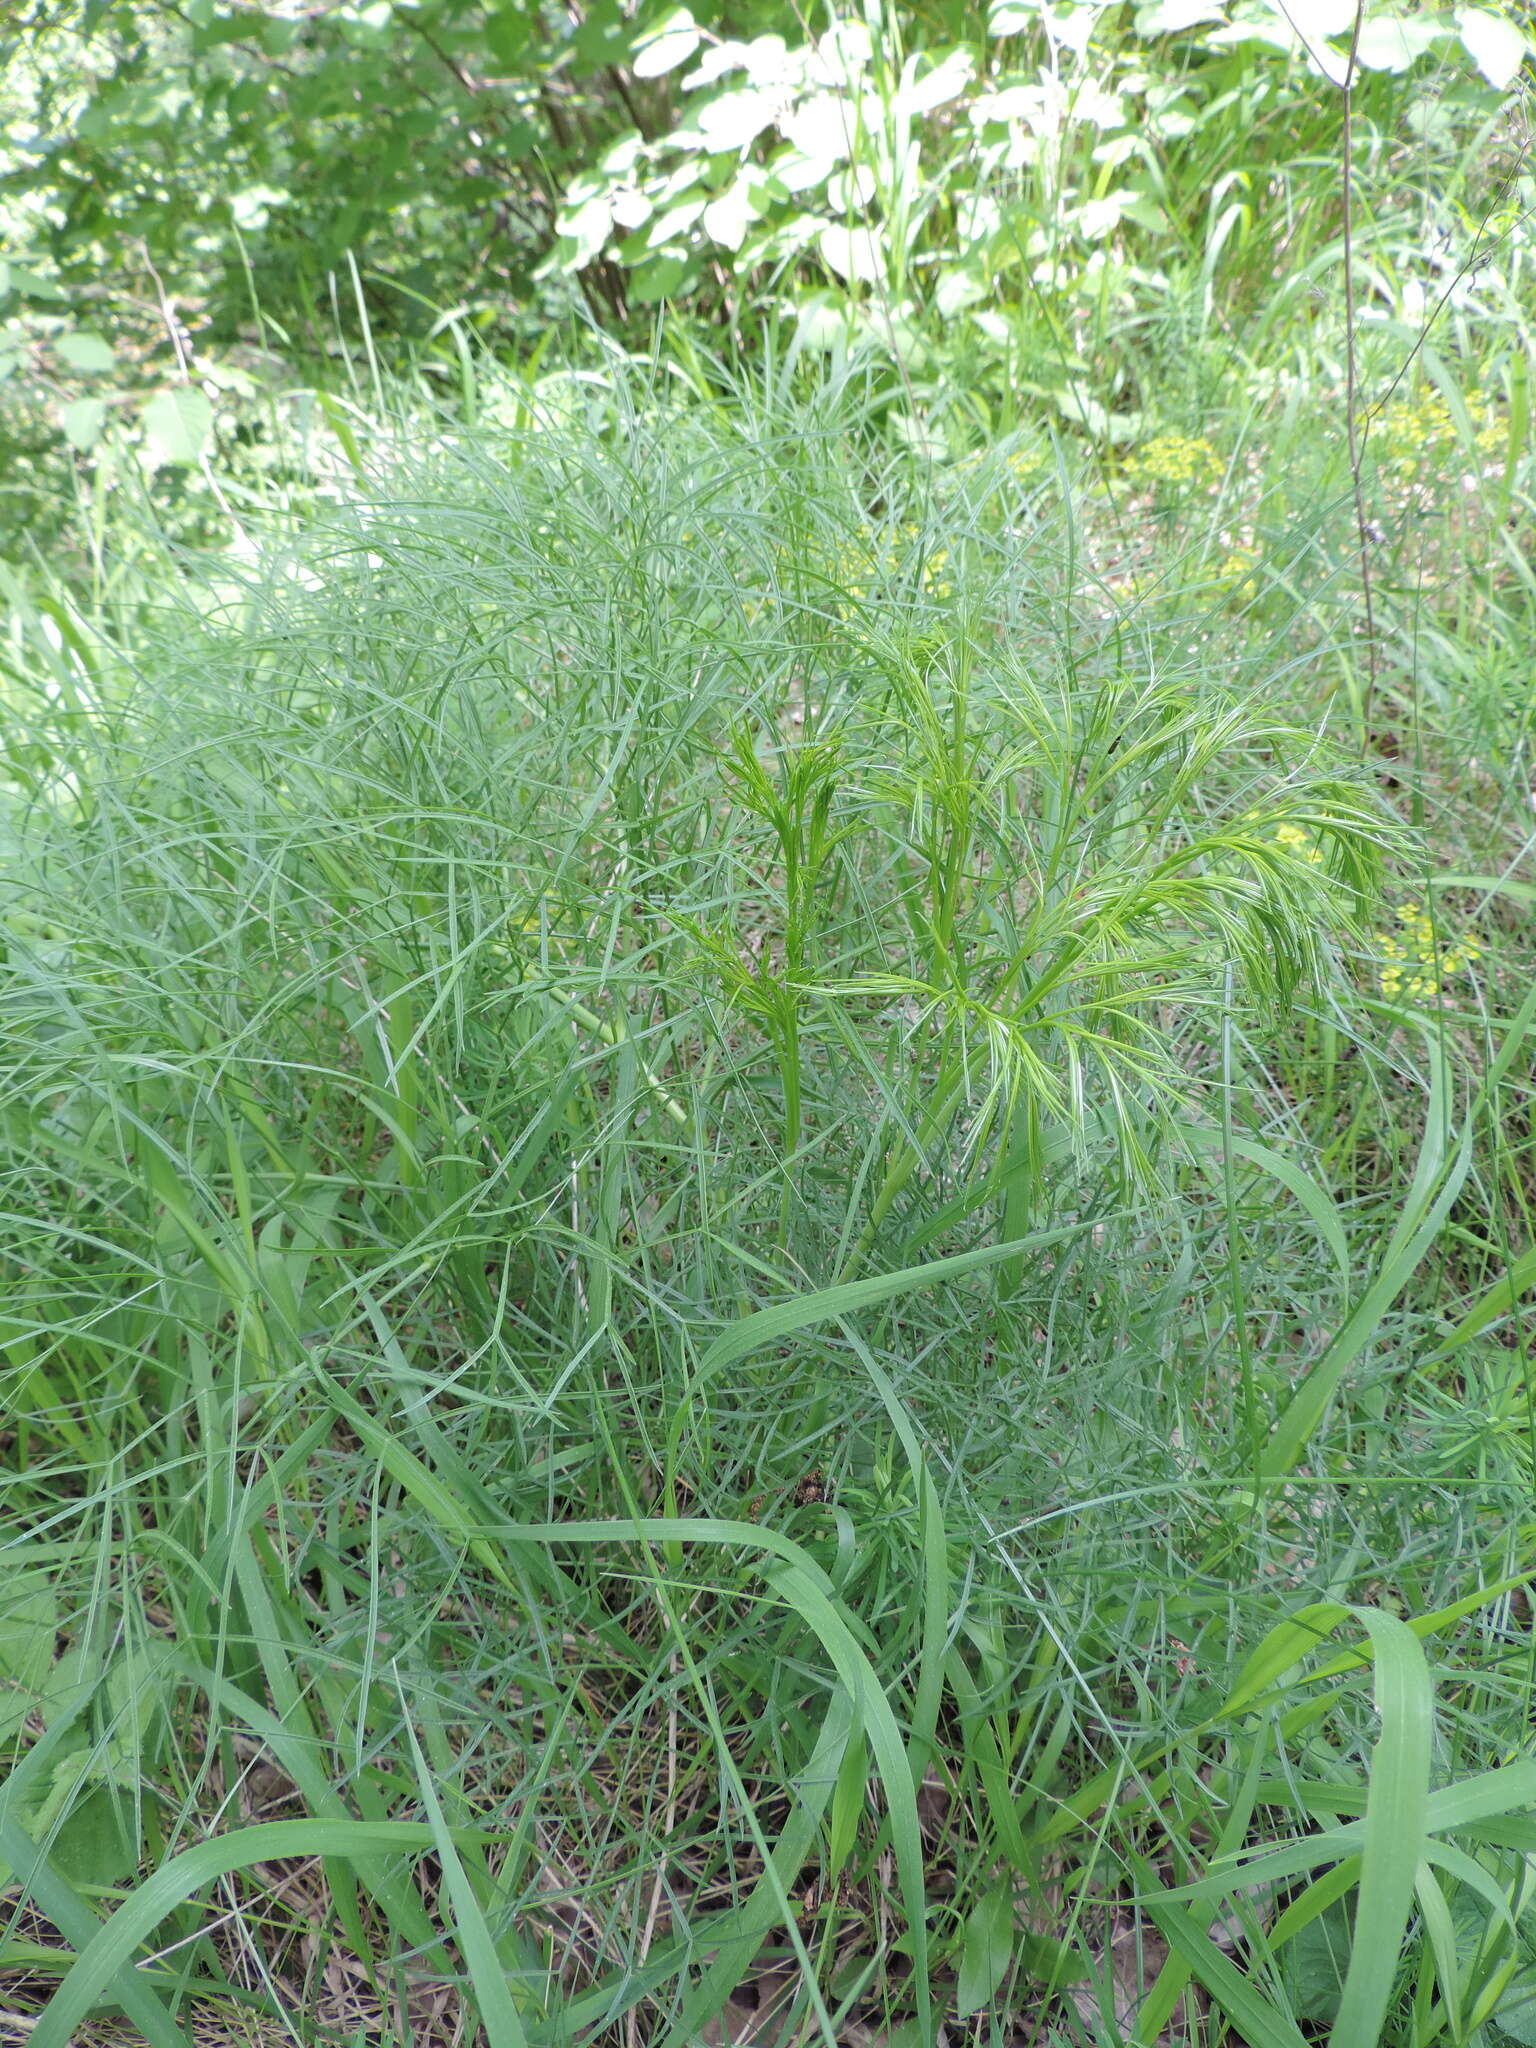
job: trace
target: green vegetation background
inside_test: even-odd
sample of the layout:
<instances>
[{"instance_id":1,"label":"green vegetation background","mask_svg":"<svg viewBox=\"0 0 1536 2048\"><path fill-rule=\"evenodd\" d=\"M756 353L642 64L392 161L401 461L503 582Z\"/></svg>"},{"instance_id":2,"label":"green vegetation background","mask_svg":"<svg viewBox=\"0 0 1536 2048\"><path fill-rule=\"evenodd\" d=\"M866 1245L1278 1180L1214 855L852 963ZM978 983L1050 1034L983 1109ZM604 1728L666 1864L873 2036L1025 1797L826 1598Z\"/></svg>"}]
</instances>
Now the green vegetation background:
<instances>
[{"instance_id":1,"label":"green vegetation background","mask_svg":"<svg viewBox=\"0 0 1536 2048\"><path fill-rule=\"evenodd\" d=\"M1529 24L1516 10L1227 0L795 9L258 0L30 2L0 21L0 1321L5 1573L0 1578L0 1982L33 2048L122 2041L885 2044L1489 2048L1536 2039L1532 1360L1533 718Z\"/></svg>"}]
</instances>

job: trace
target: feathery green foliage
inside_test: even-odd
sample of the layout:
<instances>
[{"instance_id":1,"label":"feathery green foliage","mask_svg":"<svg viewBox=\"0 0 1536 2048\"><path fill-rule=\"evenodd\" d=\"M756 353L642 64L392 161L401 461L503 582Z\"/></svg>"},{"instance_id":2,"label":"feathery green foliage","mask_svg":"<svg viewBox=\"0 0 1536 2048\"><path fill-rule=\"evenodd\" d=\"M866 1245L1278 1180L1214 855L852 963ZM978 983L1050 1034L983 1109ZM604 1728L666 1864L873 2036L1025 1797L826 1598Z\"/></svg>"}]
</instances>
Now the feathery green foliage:
<instances>
[{"instance_id":1,"label":"feathery green foliage","mask_svg":"<svg viewBox=\"0 0 1536 2048\"><path fill-rule=\"evenodd\" d=\"M8 1457L1 1709L17 1763L0 1802L0 1846L19 1900L0 1955L41 1989L37 2042L84 2040L104 2004L157 2043L206 2023L423 2040L446 2008L494 2042L923 2039L976 2022L1061 2042L1470 2042L1529 1995L1529 1410L1511 1311L1530 1274L1505 1243L1528 1166L1507 1136L1533 1008L1381 995L1380 878L1413 860L1409 832L1298 695L1290 645L1232 610L1106 599L1072 505L1009 447L960 465L892 449L878 383L744 384L720 403L617 368L431 441L351 443L363 483L241 555L119 568L92 618L18 581L8 691L1 1265Z\"/></svg>"}]
</instances>

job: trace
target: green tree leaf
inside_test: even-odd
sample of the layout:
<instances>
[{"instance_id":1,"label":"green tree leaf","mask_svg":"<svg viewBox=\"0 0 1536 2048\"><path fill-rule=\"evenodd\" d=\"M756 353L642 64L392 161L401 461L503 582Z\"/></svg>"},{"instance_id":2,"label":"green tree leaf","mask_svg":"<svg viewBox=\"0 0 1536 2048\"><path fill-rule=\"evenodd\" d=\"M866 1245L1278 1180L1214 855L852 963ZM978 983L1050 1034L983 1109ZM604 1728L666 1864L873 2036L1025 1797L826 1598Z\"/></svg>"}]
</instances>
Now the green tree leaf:
<instances>
[{"instance_id":1,"label":"green tree leaf","mask_svg":"<svg viewBox=\"0 0 1536 2048\"><path fill-rule=\"evenodd\" d=\"M76 330L60 336L54 342L55 353L72 368L87 373L97 373L111 370L115 363L114 350L101 336L86 331Z\"/></svg>"},{"instance_id":2,"label":"green tree leaf","mask_svg":"<svg viewBox=\"0 0 1536 2048\"><path fill-rule=\"evenodd\" d=\"M1512 85L1528 53L1526 37L1511 19L1482 8L1464 8L1457 17L1461 41L1483 77L1497 90L1504 91Z\"/></svg>"},{"instance_id":3,"label":"green tree leaf","mask_svg":"<svg viewBox=\"0 0 1536 2048\"><path fill-rule=\"evenodd\" d=\"M60 411L60 422L67 440L76 451L83 454L95 447L104 432L109 409L106 401L98 398L82 398L65 404Z\"/></svg>"},{"instance_id":4,"label":"green tree leaf","mask_svg":"<svg viewBox=\"0 0 1536 2048\"><path fill-rule=\"evenodd\" d=\"M205 395L194 387L180 387L159 392L145 406L143 417L147 457L152 468L194 465L200 459L212 432L213 408Z\"/></svg>"},{"instance_id":5,"label":"green tree leaf","mask_svg":"<svg viewBox=\"0 0 1536 2048\"><path fill-rule=\"evenodd\" d=\"M687 61L700 46L701 33L688 9L682 6L674 10L655 26L641 33L635 40L631 68L638 78L653 79L667 74Z\"/></svg>"}]
</instances>

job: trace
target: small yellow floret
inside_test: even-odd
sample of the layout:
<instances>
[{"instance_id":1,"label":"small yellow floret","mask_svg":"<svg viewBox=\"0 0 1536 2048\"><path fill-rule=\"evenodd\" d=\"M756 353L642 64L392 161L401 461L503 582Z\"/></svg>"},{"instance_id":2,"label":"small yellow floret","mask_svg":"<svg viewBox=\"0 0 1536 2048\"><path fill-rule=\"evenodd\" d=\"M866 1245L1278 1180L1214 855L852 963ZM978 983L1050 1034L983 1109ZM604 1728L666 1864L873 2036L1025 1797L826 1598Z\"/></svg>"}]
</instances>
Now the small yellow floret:
<instances>
[{"instance_id":1,"label":"small yellow floret","mask_svg":"<svg viewBox=\"0 0 1536 2048\"><path fill-rule=\"evenodd\" d=\"M1155 436L1131 454L1125 465L1127 475L1132 483L1168 487L1176 490L1209 489L1219 482L1223 471L1222 460L1210 440L1173 434Z\"/></svg>"},{"instance_id":2,"label":"small yellow floret","mask_svg":"<svg viewBox=\"0 0 1536 2048\"><path fill-rule=\"evenodd\" d=\"M1289 823L1283 823L1275 827L1273 836L1276 843L1296 853L1309 865L1323 865L1324 857L1309 835L1301 828Z\"/></svg>"},{"instance_id":3,"label":"small yellow floret","mask_svg":"<svg viewBox=\"0 0 1536 2048\"><path fill-rule=\"evenodd\" d=\"M1380 992L1390 1000L1431 1001L1440 995L1446 981L1463 972L1482 955L1477 941L1466 935L1440 953L1433 918L1415 901L1406 901L1394 913L1401 932L1379 931L1376 936L1383 962L1379 975Z\"/></svg>"},{"instance_id":4,"label":"small yellow floret","mask_svg":"<svg viewBox=\"0 0 1536 2048\"><path fill-rule=\"evenodd\" d=\"M1257 595L1258 583L1254 574L1260 558L1257 550L1249 547L1235 547L1226 554L1217 571L1217 584L1230 597L1245 603Z\"/></svg>"},{"instance_id":5,"label":"small yellow floret","mask_svg":"<svg viewBox=\"0 0 1536 2048\"><path fill-rule=\"evenodd\" d=\"M1450 454L1462 437L1446 400L1437 392L1423 392L1414 397L1398 400L1384 409L1374 421L1372 430L1386 467L1404 478L1411 478L1434 459ZM1472 432L1473 447L1482 454L1495 453L1506 441L1506 429L1486 402L1474 396L1466 400L1465 410Z\"/></svg>"}]
</instances>

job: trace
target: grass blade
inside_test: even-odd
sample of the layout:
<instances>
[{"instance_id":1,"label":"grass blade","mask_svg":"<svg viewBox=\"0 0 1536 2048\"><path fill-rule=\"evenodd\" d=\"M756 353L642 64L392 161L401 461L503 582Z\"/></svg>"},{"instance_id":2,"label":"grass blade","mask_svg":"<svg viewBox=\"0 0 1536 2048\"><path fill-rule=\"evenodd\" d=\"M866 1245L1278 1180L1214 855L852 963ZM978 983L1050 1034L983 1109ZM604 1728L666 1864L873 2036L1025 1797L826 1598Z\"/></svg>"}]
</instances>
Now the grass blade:
<instances>
[{"instance_id":1,"label":"grass blade","mask_svg":"<svg viewBox=\"0 0 1536 2048\"><path fill-rule=\"evenodd\" d=\"M1468 1117L1453 1145L1450 1132L1454 1082L1445 1048L1431 1043L1432 1082L1429 1114L1414 1181L1376 1275L1329 1345L1296 1389L1264 1449L1259 1465L1262 1477L1272 1480L1287 1477L1304 1455L1348 1369L1375 1336L1383 1320L1433 1244L1464 1183L1472 1162L1473 1120Z\"/></svg>"},{"instance_id":2,"label":"grass blade","mask_svg":"<svg viewBox=\"0 0 1536 2048\"><path fill-rule=\"evenodd\" d=\"M453 1910L452 1931L464 1957L489 2048L527 2048L528 2039L484 1912L457 1849L432 1782L432 1776L407 1712L402 1724L416 1772L416 1783L436 1851L444 1873Z\"/></svg>"},{"instance_id":3,"label":"grass blade","mask_svg":"<svg viewBox=\"0 0 1536 2048\"><path fill-rule=\"evenodd\" d=\"M1422 1646L1401 1621L1374 1608L1356 1608L1351 1611L1369 1632L1375 1653L1375 1697L1382 1730L1371 1758L1360 1884L1351 1954L1338 2013L1330 2037L1333 2048L1351 2048L1380 2038L1395 1986L1400 1954L1413 1905L1415 1880L1424 1855L1433 1717L1430 1677Z\"/></svg>"},{"instance_id":4,"label":"grass blade","mask_svg":"<svg viewBox=\"0 0 1536 2048\"><path fill-rule=\"evenodd\" d=\"M31 2032L32 2048L71 2048L77 2029L105 1996L120 1998L125 1972L131 1991L135 1954L175 1908L217 1879L265 1861L312 1856L330 1858L374 1857L391 1849L424 1850L435 1846L433 1831L426 1823L293 1820L255 1824L180 1851L140 1885L80 1950Z\"/></svg>"}]
</instances>

